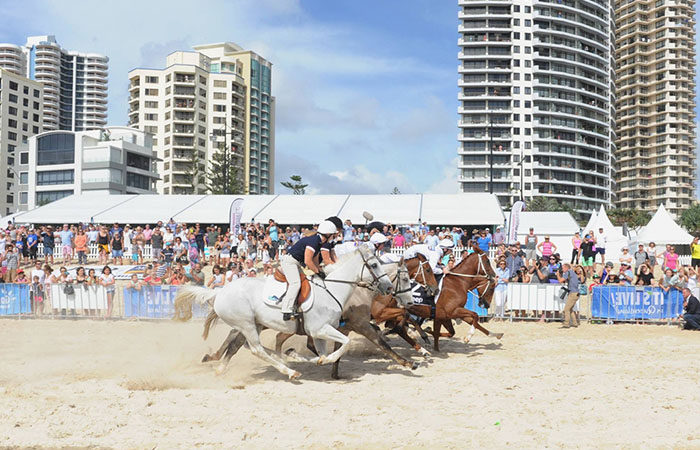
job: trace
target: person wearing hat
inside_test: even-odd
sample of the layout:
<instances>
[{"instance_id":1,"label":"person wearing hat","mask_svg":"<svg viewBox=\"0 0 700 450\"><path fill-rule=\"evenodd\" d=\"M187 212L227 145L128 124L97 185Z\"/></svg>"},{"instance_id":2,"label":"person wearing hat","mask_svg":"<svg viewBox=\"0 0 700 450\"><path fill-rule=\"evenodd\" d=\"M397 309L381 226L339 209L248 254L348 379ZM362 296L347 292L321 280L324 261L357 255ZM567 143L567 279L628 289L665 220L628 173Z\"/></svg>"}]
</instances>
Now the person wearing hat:
<instances>
[{"instance_id":1,"label":"person wearing hat","mask_svg":"<svg viewBox=\"0 0 700 450\"><path fill-rule=\"evenodd\" d=\"M607 284L610 276L612 272L614 265L611 261L608 261L603 267L602 274L601 272L600 279L600 283L603 284Z\"/></svg>"},{"instance_id":2,"label":"person wearing hat","mask_svg":"<svg viewBox=\"0 0 700 450\"><path fill-rule=\"evenodd\" d=\"M634 274L632 270L629 262L622 262L620 267L619 278L621 285L626 286L632 286L634 279Z\"/></svg>"},{"instance_id":3,"label":"person wearing hat","mask_svg":"<svg viewBox=\"0 0 700 450\"><path fill-rule=\"evenodd\" d=\"M534 228L530 227L528 235L526 235L525 240L525 250L527 262L529 264L533 264L537 259L537 250L538 238L534 232Z\"/></svg>"},{"instance_id":4,"label":"person wearing hat","mask_svg":"<svg viewBox=\"0 0 700 450\"><path fill-rule=\"evenodd\" d=\"M436 275L443 273L439 265L440 260L443 254L443 249L453 247L455 243L450 239L445 239L439 242L435 249L431 249L427 244L416 244L408 248L404 252L404 258L409 259L415 257L419 254L423 255L428 261L432 270Z\"/></svg>"},{"instance_id":5,"label":"person wearing hat","mask_svg":"<svg viewBox=\"0 0 700 450\"><path fill-rule=\"evenodd\" d=\"M294 308L297 296L301 287L300 269L307 268L322 278L326 277L321 270L320 265L320 255L322 245L331 240L338 230L334 223L326 220L320 223L316 233L302 238L293 245L289 250L288 254L284 255L280 262L280 269L287 279L288 285L287 291L282 298L281 310L283 315L283 320L288 321L294 318Z\"/></svg>"},{"instance_id":6,"label":"person wearing hat","mask_svg":"<svg viewBox=\"0 0 700 450\"><path fill-rule=\"evenodd\" d=\"M324 264L328 265L337 262L337 258L336 253L334 249L338 243L337 236L342 235L343 231L343 224L341 219L336 216L331 216L325 220L333 223L336 228L338 234L336 234L333 238L326 242L321 246L321 259Z\"/></svg>"}]
</instances>

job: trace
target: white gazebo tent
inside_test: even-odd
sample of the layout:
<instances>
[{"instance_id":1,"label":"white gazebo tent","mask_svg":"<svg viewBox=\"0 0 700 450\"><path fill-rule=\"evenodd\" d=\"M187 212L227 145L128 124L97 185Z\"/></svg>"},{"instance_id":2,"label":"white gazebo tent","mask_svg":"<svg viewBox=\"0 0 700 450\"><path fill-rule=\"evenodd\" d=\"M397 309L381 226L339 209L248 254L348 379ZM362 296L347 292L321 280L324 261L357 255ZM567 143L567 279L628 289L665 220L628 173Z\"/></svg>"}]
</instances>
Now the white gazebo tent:
<instances>
[{"instance_id":1,"label":"white gazebo tent","mask_svg":"<svg viewBox=\"0 0 700 450\"><path fill-rule=\"evenodd\" d=\"M573 246L572 239L575 233L579 231L578 225L569 212L533 212L521 211L519 226L517 232L517 237L518 241L524 244L526 235L529 234L529 229L533 228L535 233L538 237L538 243L543 242L545 236L549 236L552 243L557 247L557 251L564 260L570 260Z\"/></svg>"},{"instance_id":2,"label":"white gazebo tent","mask_svg":"<svg viewBox=\"0 0 700 450\"><path fill-rule=\"evenodd\" d=\"M637 242L646 244L653 241L658 245L674 244L677 245L687 245L692 242L693 237L675 222L663 205L661 205L652 218L637 237Z\"/></svg>"},{"instance_id":3,"label":"white gazebo tent","mask_svg":"<svg viewBox=\"0 0 700 450\"><path fill-rule=\"evenodd\" d=\"M596 223L598 215L596 211L597 210L593 210L591 214L591 216L588 222L584 228L582 230L584 234L592 230L594 230Z\"/></svg>"}]
</instances>

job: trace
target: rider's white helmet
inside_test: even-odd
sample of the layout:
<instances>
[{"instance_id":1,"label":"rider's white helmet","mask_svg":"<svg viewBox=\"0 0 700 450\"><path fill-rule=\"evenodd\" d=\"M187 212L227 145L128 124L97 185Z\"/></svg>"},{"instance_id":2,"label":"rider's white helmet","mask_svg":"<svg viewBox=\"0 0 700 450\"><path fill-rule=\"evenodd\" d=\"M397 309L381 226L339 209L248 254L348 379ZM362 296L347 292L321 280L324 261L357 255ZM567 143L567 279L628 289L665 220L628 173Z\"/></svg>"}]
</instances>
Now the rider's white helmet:
<instances>
[{"instance_id":1,"label":"rider's white helmet","mask_svg":"<svg viewBox=\"0 0 700 450\"><path fill-rule=\"evenodd\" d=\"M337 230L336 226L331 222L326 220L320 223L317 230L320 234L334 234L338 231Z\"/></svg>"},{"instance_id":2,"label":"rider's white helmet","mask_svg":"<svg viewBox=\"0 0 700 450\"><path fill-rule=\"evenodd\" d=\"M441 240L438 245L442 248L450 248L454 247L454 241L451 239L446 239L448 238Z\"/></svg>"},{"instance_id":3,"label":"rider's white helmet","mask_svg":"<svg viewBox=\"0 0 700 450\"><path fill-rule=\"evenodd\" d=\"M370 242L375 245L380 245L385 243L389 240L388 239L384 234L377 232L370 237Z\"/></svg>"}]
</instances>

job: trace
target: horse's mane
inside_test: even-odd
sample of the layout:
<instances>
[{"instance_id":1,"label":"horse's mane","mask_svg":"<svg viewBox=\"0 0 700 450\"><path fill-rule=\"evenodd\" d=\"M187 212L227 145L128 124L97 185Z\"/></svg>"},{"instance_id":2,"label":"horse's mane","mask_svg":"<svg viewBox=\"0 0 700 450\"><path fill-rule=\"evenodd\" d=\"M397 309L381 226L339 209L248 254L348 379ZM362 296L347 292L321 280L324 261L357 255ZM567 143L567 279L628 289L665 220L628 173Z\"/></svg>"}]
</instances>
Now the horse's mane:
<instances>
[{"instance_id":1,"label":"horse's mane","mask_svg":"<svg viewBox=\"0 0 700 450\"><path fill-rule=\"evenodd\" d=\"M481 249L477 248L475 248L473 253L469 254L461 259L459 263L455 265L455 267L451 270L456 270L466 263L469 258L473 256L477 256L482 254L486 254ZM488 262L488 258L487 257L487 262L490 267L490 262Z\"/></svg>"}]
</instances>

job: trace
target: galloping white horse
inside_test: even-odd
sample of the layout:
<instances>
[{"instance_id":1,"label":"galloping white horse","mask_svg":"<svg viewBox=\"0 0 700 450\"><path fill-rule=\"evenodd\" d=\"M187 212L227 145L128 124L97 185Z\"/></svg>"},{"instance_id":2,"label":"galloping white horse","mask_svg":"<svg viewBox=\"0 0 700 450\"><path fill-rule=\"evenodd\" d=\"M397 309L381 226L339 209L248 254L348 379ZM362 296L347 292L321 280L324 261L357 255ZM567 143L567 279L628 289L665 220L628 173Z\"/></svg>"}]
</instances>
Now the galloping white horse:
<instances>
[{"instance_id":1,"label":"galloping white horse","mask_svg":"<svg viewBox=\"0 0 700 450\"><path fill-rule=\"evenodd\" d=\"M336 329L346 302L357 286L369 286L386 295L392 291L392 283L372 250L362 245L358 250L343 257L331 274L323 281L316 278L311 282L313 303L310 309L304 313L304 326L306 333L314 339L314 343L321 356L311 360L319 364L331 364L338 360L347 350L350 339ZM260 341L260 332L263 327L294 334L296 330L296 322L282 320L281 310L270 306L263 301L264 279L250 278L241 278L232 282L221 290L215 291L200 287L186 286L178 290L178 297L189 297L202 303L213 301L214 310L207 319L205 326L205 335L213 322L219 318L243 334L252 353L271 364L278 370L292 379L298 378L301 374L285 365L284 361L276 355L268 353ZM341 343L340 348L329 354L327 350L329 341Z\"/></svg>"}]
</instances>

